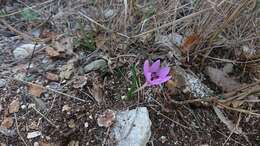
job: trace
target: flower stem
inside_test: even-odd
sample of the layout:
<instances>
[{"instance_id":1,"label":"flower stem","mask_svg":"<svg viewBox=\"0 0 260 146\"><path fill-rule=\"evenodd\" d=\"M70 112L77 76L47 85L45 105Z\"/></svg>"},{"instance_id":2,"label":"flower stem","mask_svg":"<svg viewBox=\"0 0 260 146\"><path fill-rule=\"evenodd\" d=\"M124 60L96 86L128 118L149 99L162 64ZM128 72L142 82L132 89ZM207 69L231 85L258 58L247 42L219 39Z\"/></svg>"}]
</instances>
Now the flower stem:
<instances>
[{"instance_id":1,"label":"flower stem","mask_svg":"<svg viewBox=\"0 0 260 146\"><path fill-rule=\"evenodd\" d=\"M140 92L138 91L145 89L143 88L148 87L146 86L148 85L146 81L142 86L135 90L133 93Z\"/></svg>"}]
</instances>

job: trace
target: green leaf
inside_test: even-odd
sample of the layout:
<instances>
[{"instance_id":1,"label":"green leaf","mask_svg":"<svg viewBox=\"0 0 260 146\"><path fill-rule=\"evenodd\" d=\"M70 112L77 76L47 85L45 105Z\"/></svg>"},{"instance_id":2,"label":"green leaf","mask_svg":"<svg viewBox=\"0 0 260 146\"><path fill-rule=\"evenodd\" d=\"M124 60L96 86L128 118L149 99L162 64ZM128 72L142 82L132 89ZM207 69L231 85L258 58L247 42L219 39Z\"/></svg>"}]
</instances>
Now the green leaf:
<instances>
[{"instance_id":1,"label":"green leaf","mask_svg":"<svg viewBox=\"0 0 260 146\"><path fill-rule=\"evenodd\" d=\"M38 19L39 16L38 13L37 13L30 8L24 8L22 12L21 13L22 18L27 21L32 21Z\"/></svg>"},{"instance_id":2,"label":"green leaf","mask_svg":"<svg viewBox=\"0 0 260 146\"><path fill-rule=\"evenodd\" d=\"M4 16L8 14L7 13L4 9L0 9L0 16Z\"/></svg>"},{"instance_id":3,"label":"green leaf","mask_svg":"<svg viewBox=\"0 0 260 146\"><path fill-rule=\"evenodd\" d=\"M131 81L131 85L129 89L128 90L127 97L128 101L130 99L132 99L133 95L134 97L135 92L138 88L140 84L139 80L138 79L137 73L136 69L137 70L135 65L132 65L131 68L131 74L132 72Z\"/></svg>"}]
</instances>

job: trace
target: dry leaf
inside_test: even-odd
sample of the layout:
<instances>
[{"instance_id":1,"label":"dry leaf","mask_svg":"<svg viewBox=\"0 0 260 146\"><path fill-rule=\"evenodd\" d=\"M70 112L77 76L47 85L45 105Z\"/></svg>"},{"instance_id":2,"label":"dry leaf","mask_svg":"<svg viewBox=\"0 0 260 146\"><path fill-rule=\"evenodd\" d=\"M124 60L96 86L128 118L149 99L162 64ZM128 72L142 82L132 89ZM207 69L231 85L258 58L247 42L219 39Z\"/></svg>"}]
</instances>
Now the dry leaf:
<instances>
[{"instance_id":1,"label":"dry leaf","mask_svg":"<svg viewBox=\"0 0 260 146\"><path fill-rule=\"evenodd\" d=\"M69 146L79 146L79 141L70 141L68 145Z\"/></svg>"},{"instance_id":2,"label":"dry leaf","mask_svg":"<svg viewBox=\"0 0 260 146\"><path fill-rule=\"evenodd\" d=\"M84 87L85 86L87 82L87 78L84 76L77 76L73 82L73 87L77 89L80 88Z\"/></svg>"},{"instance_id":3,"label":"dry leaf","mask_svg":"<svg viewBox=\"0 0 260 146\"><path fill-rule=\"evenodd\" d=\"M19 99L14 99L16 100L13 100L9 106L8 111L9 113L13 113L18 112L20 107L20 103Z\"/></svg>"},{"instance_id":4,"label":"dry leaf","mask_svg":"<svg viewBox=\"0 0 260 146\"><path fill-rule=\"evenodd\" d=\"M29 93L34 96L39 97L40 97L40 96L44 91L43 87L42 87L38 85L30 84L29 87Z\"/></svg>"},{"instance_id":5,"label":"dry leaf","mask_svg":"<svg viewBox=\"0 0 260 146\"><path fill-rule=\"evenodd\" d=\"M231 91L239 87L240 87L240 83L236 81L231 78L223 71L215 68L209 67L207 67L207 73L209 76L211 80L212 81L218 86L222 88L225 91Z\"/></svg>"},{"instance_id":6,"label":"dry leaf","mask_svg":"<svg viewBox=\"0 0 260 146\"><path fill-rule=\"evenodd\" d=\"M102 101L103 103L103 95L104 97L103 92L103 85L102 87L101 83L97 83L93 82L93 85L92 94L97 102L100 104Z\"/></svg>"},{"instance_id":7,"label":"dry leaf","mask_svg":"<svg viewBox=\"0 0 260 146\"><path fill-rule=\"evenodd\" d=\"M96 36L95 39L96 47L99 48L103 48L104 45L107 40L105 36L101 34L100 34Z\"/></svg>"},{"instance_id":8,"label":"dry leaf","mask_svg":"<svg viewBox=\"0 0 260 146\"><path fill-rule=\"evenodd\" d=\"M68 37L66 38L61 39L58 41L56 41L54 45L58 52L62 53L73 54L73 47L72 42L73 44L73 39L72 37Z\"/></svg>"},{"instance_id":9,"label":"dry leaf","mask_svg":"<svg viewBox=\"0 0 260 146\"><path fill-rule=\"evenodd\" d=\"M11 117L4 117L4 119L1 124L1 127L6 128L11 128L13 124L13 118Z\"/></svg>"},{"instance_id":10,"label":"dry leaf","mask_svg":"<svg viewBox=\"0 0 260 146\"><path fill-rule=\"evenodd\" d=\"M200 39L200 36L199 35L194 33L194 34L191 35L186 37L183 42L181 46L182 49L180 50L184 53L185 53L189 51L190 51L191 47L199 43Z\"/></svg>"},{"instance_id":11,"label":"dry leaf","mask_svg":"<svg viewBox=\"0 0 260 146\"><path fill-rule=\"evenodd\" d=\"M0 104L0 113L3 109L3 107L1 103Z\"/></svg>"},{"instance_id":12,"label":"dry leaf","mask_svg":"<svg viewBox=\"0 0 260 146\"><path fill-rule=\"evenodd\" d=\"M39 144L39 146L55 146L49 143L44 141L40 141Z\"/></svg>"},{"instance_id":13,"label":"dry leaf","mask_svg":"<svg viewBox=\"0 0 260 146\"><path fill-rule=\"evenodd\" d=\"M174 80L170 80L166 83L166 87L169 89L172 89L177 87L176 82L172 81Z\"/></svg>"},{"instance_id":14,"label":"dry leaf","mask_svg":"<svg viewBox=\"0 0 260 146\"><path fill-rule=\"evenodd\" d=\"M71 128L75 128L76 126L75 122L72 118L68 123L68 127Z\"/></svg>"},{"instance_id":15,"label":"dry leaf","mask_svg":"<svg viewBox=\"0 0 260 146\"><path fill-rule=\"evenodd\" d=\"M64 105L62 108L62 112L68 111L67 112L71 110L71 106L70 108L69 105Z\"/></svg>"},{"instance_id":16,"label":"dry leaf","mask_svg":"<svg viewBox=\"0 0 260 146\"><path fill-rule=\"evenodd\" d=\"M227 126L230 131L235 133L238 134L243 134L243 132L241 128L236 126L235 124L226 117L224 115L221 111L220 109L215 106L213 106L213 108L219 119Z\"/></svg>"},{"instance_id":17,"label":"dry leaf","mask_svg":"<svg viewBox=\"0 0 260 146\"><path fill-rule=\"evenodd\" d=\"M231 102L232 107L236 108L242 105L245 101L241 100L235 100Z\"/></svg>"},{"instance_id":18,"label":"dry leaf","mask_svg":"<svg viewBox=\"0 0 260 146\"><path fill-rule=\"evenodd\" d=\"M62 66L61 71L59 75L59 76L62 80L65 79L70 79L71 75L73 74L74 64L73 63L69 63L67 64Z\"/></svg>"},{"instance_id":19,"label":"dry leaf","mask_svg":"<svg viewBox=\"0 0 260 146\"><path fill-rule=\"evenodd\" d=\"M45 50L47 53L49 57L59 57L61 55L58 51L51 47L47 47Z\"/></svg>"},{"instance_id":20,"label":"dry leaf","mask_svg":"<svg viewBox=\"0 0 260 146\"><path fill-rule=\"evenodd\" d=\"M58 81L59 80L59 76L56 74L48 72L46 76L47 79L53 81Z\"/></svg>"},{"instance_id":21,"label":"dry leaf","mask_svg":"<svg viewBox=\"0 0 260 146\"><path fill-rule=\"evenodd\" d=\"M32 121L28 127L29 129L33 130L37 130L38 128L37 122L33 121Z\"/></svg>"},{"instance_id":22,"label":"dry leaf","mask_svg":"<svg viewBox=\"0 0 260 146\"><path fill-rule=\"evenodd\" d=\"M109 109L107 109L103 114L99 115L98 119L97 120L98 125L101 127L110 127L113 123L115 119L115 112Z\"/></svg>"}]
</instances>

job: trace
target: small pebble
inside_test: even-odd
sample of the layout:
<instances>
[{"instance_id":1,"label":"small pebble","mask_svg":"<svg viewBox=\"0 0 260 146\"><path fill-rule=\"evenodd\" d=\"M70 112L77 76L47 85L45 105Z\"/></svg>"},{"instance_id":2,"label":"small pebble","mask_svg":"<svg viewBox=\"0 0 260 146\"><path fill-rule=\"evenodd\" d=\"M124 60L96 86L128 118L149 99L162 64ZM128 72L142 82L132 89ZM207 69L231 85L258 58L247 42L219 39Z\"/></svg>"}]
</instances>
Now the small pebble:
<instances>
[{"instance_id":1,"label":"small pebble","mask_svg":"<svg viewBox=\"0 0 260 146\"><path fill-rule=\"evenodd\" d=\"M26 109L26 105L21 105L21 109Z\"/></svg>"},{"instance_id":2,"label":"small pebble","mask_svg":"<svg viewBox=\"0 0 260 146\"><path fill-rule=\"evenodd\" d=\"M88 122L85 122L84 125L85 128L88 128L89 125Z\"/></svg>"},{"instance_id":3,"label":"small pebble","mask_svg":"<svg viewBox=\"0 0 260 146\"><path fill-rule=\"evenodd\" d=\"M27 134L27 139L30 139L35 138L42 135L43 134L39 131L33 131L35 132L31 132Z\"/></svg>"},{"instance_id":4,"label":"small pebble","mask_svg":"<svg viewBox=\"0 0 260 146\"><path fill-rule=\"evenodd\" d=\"M161 136L160 139L162 143L165 143L167 140L166 136Z\"/></svg>"},{"instance_id":5,"label":"small pebble","mask_svg":"<svg viewBox=\"0 0 260 146\"><path fill-rule=\"evenodd\" d=\"M6 81L5 79L0 79L0 88L1 88L5 87L7 82Z\"/></svg>"},{"instance_id":6,"label":"small pebble","mask_svg":"<svg viewBox=\"0 0 260 146\"><path fill-rule=\"evenodd\" d=\"M41 145L37 142L33 142L35 143L32 145L36 146L40 146Z\"/></svg>"}]
</instances>

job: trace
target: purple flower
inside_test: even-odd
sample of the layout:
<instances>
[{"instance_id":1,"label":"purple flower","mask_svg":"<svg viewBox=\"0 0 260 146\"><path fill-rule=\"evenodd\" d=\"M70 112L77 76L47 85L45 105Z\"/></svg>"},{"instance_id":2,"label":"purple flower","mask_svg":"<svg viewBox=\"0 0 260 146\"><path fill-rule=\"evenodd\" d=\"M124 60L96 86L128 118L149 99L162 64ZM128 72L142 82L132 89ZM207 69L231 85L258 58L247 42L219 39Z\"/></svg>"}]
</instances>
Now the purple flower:
<instances>
[{"instance_id":1,"label":"purple flower","mask_svg":"<svg viewBox=\"0 0 260 146\"><path fill-rule=\"evenodd\" d=\"M149 62L147 59L144 63L144 74L146 81L147 84L150 85L158 85L163 83L167 81L172 77L167 75L170 73L168 72L170 72L170 68L168 67L160 67L160 60L158 60L155 62L150 66Z\"/></svg>"}]
</instances>

